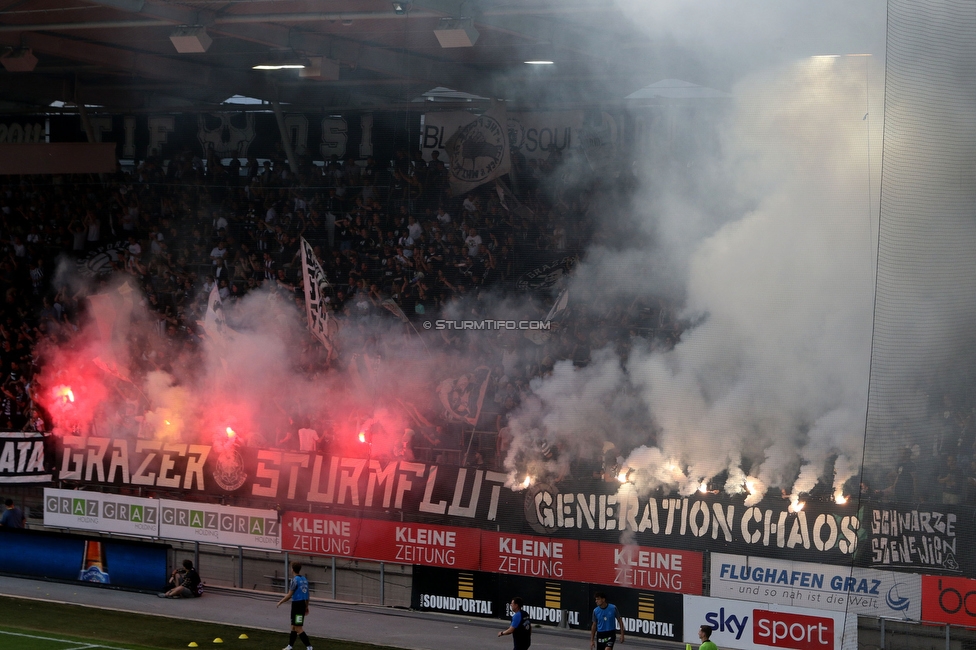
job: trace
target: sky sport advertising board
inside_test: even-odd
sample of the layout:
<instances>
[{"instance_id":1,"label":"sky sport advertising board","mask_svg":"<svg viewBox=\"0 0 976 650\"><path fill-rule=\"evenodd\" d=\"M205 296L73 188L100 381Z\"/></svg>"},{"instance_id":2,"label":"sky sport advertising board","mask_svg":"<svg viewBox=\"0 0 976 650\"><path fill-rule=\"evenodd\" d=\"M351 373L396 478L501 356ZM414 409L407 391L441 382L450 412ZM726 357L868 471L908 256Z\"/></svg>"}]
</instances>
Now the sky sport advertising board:
<instances>
[{"instance_id":1,"label":"sky sport advertising board","mask_svg":"<svg viewBox=\"0 0 976 650\"><path fill-rule=\"evenodd\" d=\"M159 533L159 501L149 499L80 491L44 488L44 525L48 527L65 528L147 537L157 537Z\"/></svg>"},{"instance_id":2,"label":"sky sport advertising board","mask_svg":"<svg viewBox=\"0 0 976 650\"><path fill-rule=\"evenodd\" d=\"M733 600L685 595L684 600L684 642L698 644L698 631L701 625L710 625L713 629L711 639L718 647L742 650L768 650L773 647L782 650L856 650L856 614L849 615L855 623L845 636L846 613Z\"/></svg>"},{"instance_id":3,"label":"sky sport advertising board","mask_svg":"<svg viewBox=\"0 0 976 650\"><path fill-rule=\"evenodd\" d=\"M710 596L743 600L755 600L783 605L838 611L849 611L866 616L918 621L922 613L922 580L920 575L874 570L714 553L711 556Z\"/></svg>"},{"instance_id":4,"label":"sky sport advertising board","mask_svg":"<svg viewBox=\"0 0 976 650\"><path fill-rule=\"evenodd\" d=\"M166 500L159 500L160 524L160 537L171 539L276 551L281 549L280 525L277 512L273 510L261 510L237 507Z\"/></svg>"}]
</instances>

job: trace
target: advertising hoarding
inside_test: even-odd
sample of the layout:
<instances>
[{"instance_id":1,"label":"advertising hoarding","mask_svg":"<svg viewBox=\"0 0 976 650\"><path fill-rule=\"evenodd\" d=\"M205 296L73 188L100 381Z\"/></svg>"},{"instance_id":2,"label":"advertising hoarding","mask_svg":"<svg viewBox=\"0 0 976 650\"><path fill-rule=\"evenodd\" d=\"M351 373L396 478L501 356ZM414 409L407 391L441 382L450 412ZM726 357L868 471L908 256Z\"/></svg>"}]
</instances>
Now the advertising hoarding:
<instances>
[{"instance_id":1,"label":"advertising hoarding","mask_svg":"<svg viewBox=\"0 0 976 650\"><path fill-rule=\"evenodd\" d=\"M848 611L867 616L920 621L922 606L922 581L919 575L852 567L845 567L716 553L711 553L710 595L714 597L761 601L791 606L838 611Z\"/></svg>"},{"instance_id":2,"label":"advertising hoarding","mask_svg":"<svg viewBox=\"0 0 976 650\"><path fill-rule=\"evenodd\" d=\"M159 536L163 538L276 551L281 550L280 528L277 511L271 510L261 510L213 504L192 503L169 500L159 500L160 523Z\"/></svg>"},{"instance_id":3,"label":"advertising hoarding","mask_svg":"<svg viewBox=\"0 0 976 650\"><path fill-rule=\"evenodd\" d=\"M853 632L844 633L848 616L844 613L753 602L694 596L684 596L684 642L697 644L700 625L710 625L713 629L710 639L721 648L735 648L741 650L768 650L773 647L788 650L836 650L856 648L856 615L850 615L854 621Z\"/></svg>"},{"instance_id":4,"label":"advertising hoarding","mask_svg":"<svg viewBox=\"0 0 976 650\"><path fill-rule=\"evenodd\" d=\"M976 628L976 580L954 577L924 575L922 579L922 588L923 600L921 617L923 621Z\"/></svg>"},{"instance_id":5,"label":"advertising hoarding","mask_svg":"<svg viewBox=\"0 0 976 650\"><path fill-rule=\"evenodd\" d=\"M58 528L68 528L98 532L114 533L145 537L159 537L159 501L151 499L80 491L44 488L44 526Z\"/></svg>"}]
</instances>

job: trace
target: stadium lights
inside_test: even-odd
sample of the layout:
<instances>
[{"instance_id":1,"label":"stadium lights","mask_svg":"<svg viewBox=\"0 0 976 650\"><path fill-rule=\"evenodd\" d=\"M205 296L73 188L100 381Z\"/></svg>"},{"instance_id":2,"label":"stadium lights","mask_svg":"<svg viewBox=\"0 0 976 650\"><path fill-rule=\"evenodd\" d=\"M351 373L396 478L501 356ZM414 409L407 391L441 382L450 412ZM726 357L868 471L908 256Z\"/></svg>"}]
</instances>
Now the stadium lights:
<instances>
[{"instance_id":1,"label":"stadium lights","mask_svg":"<svg viewBox=\"0 0 976 650\"><path fill-rule=\"evenodd\" d=\"M263 62L252 66L252 69L257 70L271 71L297 69L301 70L306 68L307 66L306 62L298 59L285 59L283 60L272 60Z\"/></svg>"},{"instance_id":2,"label":"stadium lights","mask_svg":"<svg viewBox=\"0 0 976 650\"><path fill-rule=\"evenodd\" d=\"M392 5L394 12L398 15L402 15L406 14L410 7L410 3L401 1L393 1Z\"/></svg>"},{"instance_id":3,"label":"stadium lights","mask_svg":"<svg viewBox=\"0 0 976 650\"><path fill-rule=\"evenodd\" d=\"M525 64L534 65L552 65L555 63L550 60L529 60L524 62Z\"/></svg>"}]
</instances>

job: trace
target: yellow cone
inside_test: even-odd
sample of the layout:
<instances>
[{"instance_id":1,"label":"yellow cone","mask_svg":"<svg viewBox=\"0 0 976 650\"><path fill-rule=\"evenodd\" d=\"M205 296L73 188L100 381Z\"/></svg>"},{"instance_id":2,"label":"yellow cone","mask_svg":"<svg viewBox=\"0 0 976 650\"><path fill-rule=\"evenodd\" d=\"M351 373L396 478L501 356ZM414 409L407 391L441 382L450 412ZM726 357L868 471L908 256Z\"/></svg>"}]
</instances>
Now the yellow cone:
<instances>
[{"instance_id":1,"label":"yellow cone","mask_svg":"<svg viewBox=\"0 0 976 650\"><path fill-rule=\"evenodd\" d=\"M188 645L188 647L196 648L199 645L195 642L190 642Z\"/></svg>"},{"instance_id":2,"label":"yellow cone","mask_svg":"<svg viewBox=\"0 0 976 650\"><path fill-rule=\"evenodd\" d=\"M219 644L223 643L223 641L220 637L216 638L213 641L214 644Z\"/></svg>"},{"instance_id":3,"label":"yellow cone","mask_svg":"<svg viewBox=\"0 0 976 650\"><path fill-rule=\"evenodd\" d=\"M244 640L244 639L248 639L248 637L247 635L242 633L238 638Z\"/></svg>"}]
</instances>

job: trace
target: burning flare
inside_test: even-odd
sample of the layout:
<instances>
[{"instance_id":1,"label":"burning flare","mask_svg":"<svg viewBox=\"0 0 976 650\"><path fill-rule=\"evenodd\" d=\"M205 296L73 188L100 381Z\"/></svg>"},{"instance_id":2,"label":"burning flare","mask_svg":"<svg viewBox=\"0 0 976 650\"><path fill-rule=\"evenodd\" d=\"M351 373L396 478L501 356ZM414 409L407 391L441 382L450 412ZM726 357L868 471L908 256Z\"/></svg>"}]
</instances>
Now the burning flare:
<instances>
[{"instance_id":1,"label":"burning flare","mask_svg":"<svg viewBox=\"0 0 976 650\"><path fill-rule=\"evenodd\" d=\"M233 438L236 436L236 432L230 427L226 427L226 434L228 438Z\"/></svg>"},{"instance_id":2,"label":"burning flare","mask_svg":"<svg viewBox=\"0 0 976 650\"><path fill-rule=\"evenodd\" d=\"M848 498L841 493L836 493L834 499L836 504L842 505L847 504Z\"/></svg>"},{"instance_id":3,"label":"burning flare","mask_svg":"<svg viewBox=\"0 0 976 650\"><path fill-rule=\"evenodd\" d=\"M366 441L366 435L365 431L360 431L358 435L358 439L360 443L365 443Z\"/></svg>"},{"instance_id":4,"label":"burning flare","mask_svg":"<svg viewBox=\"0 0 976 650\"><path fill-rule=\"evenodd\" d=\"M700 485L699 486L698 491L703 494L707 493L708 491L708 486L706 481L702 481Z\"/></svg>"},{"instance_id":5,"label":"burning flare","mask_svg":"<svg viewBox=\"0 0 976 650\"><path fill-rule=\"evenodd\" d=\"M75 399L73 392L69 386L61 385L54 389L55 395L59 400L60 398L62 405L69 402L74 403Z\"/></svg>"},{"instance_id":6,"label":"burning flare","mask_svg":"<svg viewBox=\"0 0 976 650\"><path fill-rule=\"evenodd\" d=\"M527 475L524 480L522 484L524 488L528 488L531 485L532 481L532 477Z\"/></svg>"}]
</instances>

